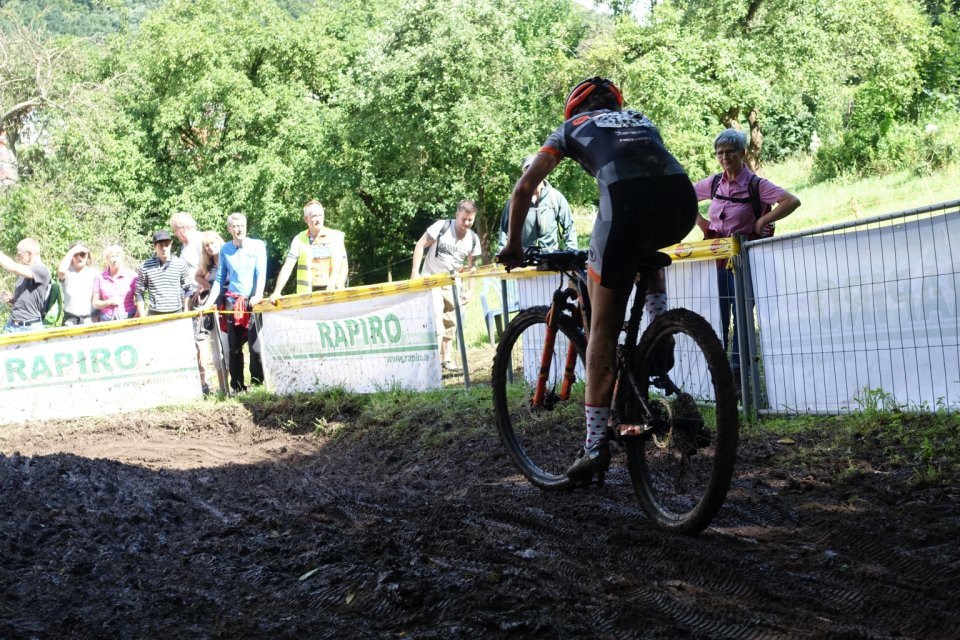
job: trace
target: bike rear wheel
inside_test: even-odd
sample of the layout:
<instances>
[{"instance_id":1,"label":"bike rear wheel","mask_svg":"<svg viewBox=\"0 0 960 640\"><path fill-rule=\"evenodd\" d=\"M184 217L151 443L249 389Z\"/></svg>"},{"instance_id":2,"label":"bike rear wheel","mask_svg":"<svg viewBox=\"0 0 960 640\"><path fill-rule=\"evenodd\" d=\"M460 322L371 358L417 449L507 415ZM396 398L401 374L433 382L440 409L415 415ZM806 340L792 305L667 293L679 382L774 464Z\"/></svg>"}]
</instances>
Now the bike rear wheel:
<instances>
[{"instance_id":1,"label":"bike rear wheel","mask_svg":"<svg viewBox=\"0 0 960 640\"><path fill-rule=\"evenodd\" d=\"M569 316L561 315L553 349L544 354L548 307L534 307L520 312L509 324L497 348L492 374L494 403L499 434L503 443L515 465L531 483L543 489L556 490L574 487L565 472L583 446L585 432L583 410L586 340L577 323ZM564 393L564 376L567 369L569 344L573 346L574 356L569 372L573 379L569 394ZM540 369L546 374L545 395L540 402L533 401Z\"/></svg>"},{"instance_id":2,"label":"bike rear wheel","mask_svg":"<svg viewBox=\"0 0 960 640\"><path fill-rule=\"evenodd\" d=\"M739 418L731 369L723 347L709 323L700 316L685 309L673 309L659 316L642 335L631 365L632 384L625 395L624 422L644 422L636 395L642 397L653 414L644 427L644 434L624 437L628 466L635 492L647 514L662 528L683 533L696 533L708 526L723 504L732 478L738 444Z\"/></svg>"}]
</instances>

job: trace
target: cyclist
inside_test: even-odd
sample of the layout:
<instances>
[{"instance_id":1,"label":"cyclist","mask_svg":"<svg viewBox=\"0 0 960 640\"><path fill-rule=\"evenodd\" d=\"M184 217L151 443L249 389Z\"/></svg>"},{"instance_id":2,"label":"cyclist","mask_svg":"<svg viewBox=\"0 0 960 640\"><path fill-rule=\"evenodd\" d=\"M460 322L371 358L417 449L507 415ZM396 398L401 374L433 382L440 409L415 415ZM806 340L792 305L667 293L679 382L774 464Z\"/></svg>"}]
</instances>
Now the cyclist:
<instances>
[{"instance_id":1,"label":"cyclist","mask_svg":"<svg viewBox=\"0 0 960 640\"><path fill-rule=\"evenodd\" d=\"M586 355L586 376L585 409L587 433L583 450L566 474L573 479L588 479L596 472L605 470L611 464L607 428L616 370L616 347L628 300L641 257L682 240L693 227L698 214L696 195L683 167L666 149L659 133L651 121L638 111L622 110L623 98L615 83L597 76L579 83L566 98L563 123L547 139L530 166L516 184L511 197L508 241L498 257L508 268L523 264L522 228L534 190L566 156L572 158L597 180L599 191L599 212L592 231L588 260L588 293L593 304ZM666 310L665 280L662 269L648 278L645 310L651 319Z\"/></svg>"}]
</instances>

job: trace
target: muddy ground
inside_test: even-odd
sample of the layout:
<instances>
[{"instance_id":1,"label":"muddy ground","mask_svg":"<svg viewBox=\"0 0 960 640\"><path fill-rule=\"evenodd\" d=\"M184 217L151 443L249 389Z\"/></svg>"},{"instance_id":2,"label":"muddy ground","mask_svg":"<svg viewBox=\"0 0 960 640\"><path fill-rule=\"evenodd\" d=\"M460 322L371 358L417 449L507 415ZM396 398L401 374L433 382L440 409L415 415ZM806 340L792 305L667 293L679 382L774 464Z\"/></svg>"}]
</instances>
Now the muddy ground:
<instances>
[{"instance_id":1,"label":"muddy ground","mask_svg":"<svg viewBox=\"0 0 960 640\"><path fill-rule=\"evenodd\" d=\"M0 638L960 638L960 495L954 477L917 483L915 469L891 463L892 453L869 444L842 451L827 447L831 437L815 432L794 443L759 436L744 443L733 490L714 525L695 539L666 534L652 528L629 491L624 472L613 472L606 488L548 495L527 485L511 468L491 428L429 447L367 433L358 439L332 441L312 435L311 415L276 415L230 403L207 404L187 410L136 414L108 419L0 427Z\"/></svg>"}]
</instances>

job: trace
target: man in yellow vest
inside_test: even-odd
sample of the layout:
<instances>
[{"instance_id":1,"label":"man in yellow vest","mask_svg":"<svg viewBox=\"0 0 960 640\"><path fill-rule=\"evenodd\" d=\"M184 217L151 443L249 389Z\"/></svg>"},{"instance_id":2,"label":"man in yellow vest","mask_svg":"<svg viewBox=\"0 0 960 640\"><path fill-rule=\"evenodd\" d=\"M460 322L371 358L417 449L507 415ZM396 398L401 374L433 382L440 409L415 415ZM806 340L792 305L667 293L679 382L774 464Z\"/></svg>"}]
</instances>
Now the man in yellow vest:
<instances>
[{"instance_id":1,"label":"man in yellow vest","mask_svg":"<svg viewBox=\"0 0 960 640\"><path fill-rule=\"evenodd\" d=\"M345 288L348 270L348 265L343 233L324 226L324 209L321 203L312 199L304 208L304 219L308 228L293 238L284 263L278 276L274 292L269 298L270 302L275 304L295 267L297 275L296 294L325 290Z\"/></svg>"}]
</instances>

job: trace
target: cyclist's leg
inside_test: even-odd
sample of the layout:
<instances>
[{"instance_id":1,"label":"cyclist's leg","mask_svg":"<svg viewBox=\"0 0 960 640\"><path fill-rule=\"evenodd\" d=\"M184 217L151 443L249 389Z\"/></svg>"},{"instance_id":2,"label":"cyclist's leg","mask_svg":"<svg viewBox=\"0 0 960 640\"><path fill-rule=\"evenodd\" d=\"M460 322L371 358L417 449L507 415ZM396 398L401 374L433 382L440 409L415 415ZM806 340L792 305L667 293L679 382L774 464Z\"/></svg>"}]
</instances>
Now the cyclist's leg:
<instances>
[{"instance_id":1,"label":"cyclist's leg","mask_svg":"<svg viewBox=\"0 0 960 640\"><path fill-rule=\"evenodd\" d=\"M586 374L585 407L586 434L584 450L567 472L567 477L588 479L594 472L602 472L609 466L610 458L609 445L606 438L606 430L616 374L616 347L636 269L628 269L630 251L636 251L636 247L630 248L622 243L622 235L629 234L635 238L632 219L622 215L615 216L609 193L602 189L600 196L600 210L591 235L588 265L588 291L592 308L589 337L586 352Z\"/></svg>"},{"instance_id":2,"label":"cyclist's leg","mask_svg":"<svg viewBox=\"0 0 960 640\"><path fill-rule=\"evenodd\" d=\"M589 478L593 473L605 471L610 462L610 454L606 431L616 374L616 349L631 288L630 284L614 288L604 286L591 277L587 284L592 306L589 340L586 351L586 377L585 400L586 438L583 453L567 471L567 476L573 478Z\"/></svg>"}]
</instances>

